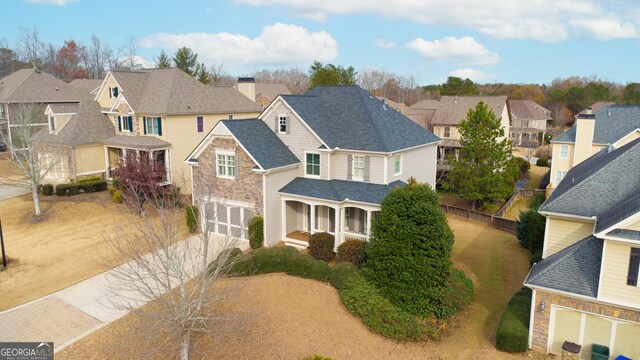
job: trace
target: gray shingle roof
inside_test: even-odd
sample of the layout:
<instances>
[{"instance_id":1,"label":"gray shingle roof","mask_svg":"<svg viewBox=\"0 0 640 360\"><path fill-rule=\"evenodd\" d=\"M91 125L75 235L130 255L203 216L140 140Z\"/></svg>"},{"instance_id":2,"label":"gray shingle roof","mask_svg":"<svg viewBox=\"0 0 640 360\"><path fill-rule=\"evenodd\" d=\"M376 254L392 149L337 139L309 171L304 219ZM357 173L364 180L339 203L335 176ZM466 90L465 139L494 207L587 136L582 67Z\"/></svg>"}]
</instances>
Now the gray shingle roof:
<instances>
[{"instance_id":1,"label":"gray shingle roof","mask_svg":"<svg viewBox=\"0 0 640 360\"><path fill-rule=\"evenodd\" d=\"M636 240L640 241L640 231L633 230L619 229L615 229L606 234L606 235L631 240Z\"/></svg>"},{"instance_id":2,"label":"gray shingle roof","mask_svg":"<svg viewBox=\"0 0 640 360\"><path fill-rule=\"evenodd\" d=\"M168 148L171 144L156 137L152 136L135 136L117 135L106 139L102 141L103 144L109 146L114 146L127 148L131 148L151 150L161 148Z\"/></svg>"},{"instance_id":3,"label":"gray shingle roof","mask_svg":"<svg viewBox=\"0 0 640 360\"><path fill-rule=\"evenodd\" d=\"M264 170L276 168L288 165L301 163L299 160L290 150L266 124L265 122L259 119L240 119L238 120L223 120L222 122L227 128Z\"/></svg>"},{"instance_id":4,"label":"gray shingle roof","mask_svg":"<svg viewBox=\"0 0 640 360\"><path fill-rule=\"evenodd\" d=\"M546 120L551 119L550 110L549 110L534 102L530 100L509 100L508 104L510 112L513 118L517 119L532 120Z\"/></svg>"},{"instance_id":5,"label":"gray shingle roof","mask_svg":"<svg viewBox=\"0 0 640 360\"><path fill-rule=\"evenodd\" d=\"M65 82L39 70L31 69L21 69L1 79L0 80L0 102L5 103L18 103L23 102L44 103L67 102L77 102L81 100L92 100L93 96L87 91L81 88L71 86Z\"/></svg>"},{"instance_id":6,"label":"gray shingle roof","mask_svg":"<svg viewBox=\"0 0 640 360\"><path fill-rule=\"evenodd\" d=\"M595 113L595 123L593 144L612 144L616 142L633 131L640 128L640 106L631 106L614 105L604 107ZM556 137L552 142L564 142L575 143L577 124L574 124L569 130Z\"/></svg>"},{"instance_id":7,"label":"gray shingle roof","mask_svg":"<svg viewBox=\"0 0 640 360\"><path fill-rule=\"evenodd\" d=\"M639 212L640 212L640 187L639 185L635 193L630 194L618 204L603 214L598 217L595 228L595 232L598 233L618 223Z\"/></svg>"},{"instance_id":8,"label":"gray shingle roof","mask_svg":"<svg viewBox=\"0 0 640 360\"><path fill-rule=\"evenodd\" d=\"M57 134L50 134L47 126L33 136L34 140L57 145L74 146L89 144L99 143L104 140L115 135L115 129L113 125L106 115L102 114L99 103L91 100L83 101L78 105L76 114L59 130Z\"/></svg>"},{"instance_id":9,"label":"gray shingle roof","mask_svg":"<svg viewBox=\"0 0 640 360\"><path fill-rule=\"evenodd\" d=\"M572 293L592 297L597 297L599 283L603 244L603 240L597 238L592 235L542 260L534 265L525 281L525 285L538 286Z\"/></svg>"},{"instance_id":10,"label":"gray shingle roof","mask_svg":"<svg viewBox=\"0 0 640 360\"><path fill-rule=\"evenodd\" d=\"M440 107L436 112L431 122L433 125L459 125L462 120L466 119L469 110L475 108L480 101L484 102L494 113L497 117L501 117L503 110L507 105L507 96L443 96L440 100Z\"/></svg>"},{"instance_id":11,"label":"gray shingle roof","mask_svg":"<svg viewBox=\"0 0 640 360\"><path fill-rule=\"evenodd\" d=\"M286 194L297 195L312 198L341 202L347 199L354 201L375 204L380 204L385 195L396 187L405 185L405 183L399 180L387 185L360 182L344 180L325 180L297 177L282 188L279 192Z\"/></svg>"},{"instance_id":12,"label":"gray shingle roof","mask_svg":"<svg viewBox=\"0 0 640 360\"><path fill-rule=\"evenodd\" d=\"M570 170L549 197L540 208L540 212L551 212L591 217L596 216L604 219L615 216L621 209L615 208L639 191L640 167L640 138L622 147L611 151L604 149L579 164Z\"/></svg>"},{"instance_id":13,"label":"gray shingle roof","mask_svg":"<svg viewBox=\"0 0 640 360\"><path fill-rule=\"evenodd\" d=\"M372 96L365 90L357 86L329 86L316 88L303 95L287 95L281 96L331 149L337 148L355 150L385 152L391 152L417 146L436 142L440 139L381 101Z\"/></svg>"},{"instance_id":14,"label":"gray shingle roof","mask_svg":"<svg viewBox=\"0 0 640 360\"><path fill-rule=\"evenodd\" d=\"M259 113L263 109L231 86L212 86L203 84L176 67L167 69L150 69L138 71L112 71L111 73L122 88L121 92L127 101L136 113L165 114L196 114L254 112Z\"/></svg>"}]
</instances>

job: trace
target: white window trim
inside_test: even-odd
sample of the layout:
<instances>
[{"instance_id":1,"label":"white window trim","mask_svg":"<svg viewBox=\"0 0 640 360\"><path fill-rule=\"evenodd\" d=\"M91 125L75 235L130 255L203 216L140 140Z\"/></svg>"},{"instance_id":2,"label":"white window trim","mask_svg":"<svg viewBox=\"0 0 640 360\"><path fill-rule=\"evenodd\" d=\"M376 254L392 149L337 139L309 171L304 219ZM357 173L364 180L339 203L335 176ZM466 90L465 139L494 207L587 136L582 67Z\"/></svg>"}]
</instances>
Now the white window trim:
<instances>
[{"instance_id":1,"label":"white window trim","mask_svg":"<svg viewBox=\"0 0 640 360\"><path fill-rule=\"evenodd\" d=\"M443 127L443 137L446 138L450 138L451 136L451 127L447 126ZM448 128L448 132L447 130Z\"/></svg>"},{"instance_id":2,"label":"white window trim","mask_svg":"<svg viewBox=\"0 0 640 360\"><path fill-rule=\"evenodd\" d=\"M55 121L55 116L51 115L48 117L49 133L52 134L57 134L57 129ZM53 123L53 127L52 125Z\"/></svg>"},{"instance_id":3,"label":"white window trim","mask_svg":"<svg viewBox=\"0 0 640 360\"><path fill-rule=\"evenodd\" d=\"M215 153L215 167L216 177L224 179L229 179L234 180L236 177L238 170L237 161L235 152L231 151L220 150L216 150ZM233 176L221 174L219 172L218 156L220 155L227 156L233 156L234 160L234 164L233 167L234 171L234 175ZM225 166L227 173L229 168L225 160Z\"/></svg>"},{"instance_id":4,"label":"white window trim","mask_svg":"<svg viewBox=\"0 0 640 360\"><path fill-rule=\"evenodd\" d=\"M363 155L352 155L352 179L355 180L364 181L365 165L365 156ZM361 177L357 176L356 175L356 158L361 159L362 167L362 175Z\"/></svg>"},{"instance_id":5,"label":"white window trim","mask_svg":"<svg viewBox=\"0 0 640 360\"><path fill-rule=\"evenodd\" d=\"M560 147L559 154L559 158L564 159L568 159L569 154L569 150L568 145L561 145ZM563 151L563 149L566 149L566 153L565 156L562 155Z\"/></svg>"},{"instance_id":6,"label":"white window trim","mask_svg":"<svg viewBox=\"0 0 640 360\"><path fill-rule=\"evenodd\" d=\"M159 133L160 124L159 124L162 120L161 121L161 117L145 117L146 119L146 134L149 135L155 135L160 136ZM156 131L152 132L149 130L152 129ZM158 122L158 124L155 123L156 119Z\"/></svg>"},{"instance_id":7,"label":"white window trim","mask_svg":"<svg viewBox=\"0 0 640 360\"><path fill-rule=\"evenodd\" d=\"M396 154L394 157L394 176L397 176L402 175L403 165L403 155L401 154ZM400 165L399 170L400 171L396 172L396 162L398 158L399 156L399 163Z\"/></svg>"},{"instance_id":8,"label":"white window trim","mask_svg":"<svg viewBox=\"0 0 640 360\"><path fill-rule=\"evenodd\" d=\"M305 177L312 178L321 178L322 171L321 170L321 156L319 152L308 151L304 151L304 171ZM318 156L319 163L318 161L318 163L319 175L312 174L308 174L307 171L307 164L308 166L307 159L307 154L319 155Z\"/></svg>"},{"instance_id":9,"label":"white window trim","mask_svg":"<svg viewBox=\"0 0 640 360\"><path fill-rule=\"evenodd\" d=\"M279 134L286 134L289 126L287 118L287 114L278 114L278 128L277 130ZM281 127L282 125L281 123L283 120L284 117L285 125L285 131L281 131Z\"/></svg>"},{"instance_id":10,"label":"white window trim","mask_svg":"<svg viewBox=\"0 0 640 360\"><path fill-rule=\"evenodd\" d=\"M126 124L128 128L128 119L127 121L128 116L133 116L131 115L116 115L116 124L118 121L118 116L120 116L120 124L121 132L126 132L130 133L133 131L130 129L125 129L125 124ZM132 125L133 127L133 122L134 120L132 118Z\"/></svg>"},{"instance_id":11,"label":"white window trim","mask_svg":"<svg viewBox=\"0 0 640 360\"><path fill-rule=\"evenodd\" d=\"M566 177L567 173L566 171L557 170L555 176L555 186L558 186L561 181ZM560 179L559 176L561 173L562 175L562 177Z\"/></svg>"}]
</instances>

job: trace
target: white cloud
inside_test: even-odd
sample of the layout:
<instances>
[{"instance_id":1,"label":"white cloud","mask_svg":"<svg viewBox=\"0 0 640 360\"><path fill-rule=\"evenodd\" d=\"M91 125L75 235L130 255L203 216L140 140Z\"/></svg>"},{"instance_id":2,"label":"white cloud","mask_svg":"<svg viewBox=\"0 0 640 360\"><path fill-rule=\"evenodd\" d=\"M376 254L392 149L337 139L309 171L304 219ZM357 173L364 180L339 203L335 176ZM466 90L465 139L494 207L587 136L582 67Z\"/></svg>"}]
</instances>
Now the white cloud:
<instances>
[{"instance_id":1,"label":"white cloud","mask_svg":"<svg viewBox=\"0 0 640 360\"><path fill-rule=\"evenodd\" d=\"M315 60L323 62L335 59L338 55L338 45L335 39L326 31L311 32L305 28L294 25L278 23L263 27L261 35L253 39L241 34L219 33L198 33L176 34L159 33L140 40L139 45L144 48L162 48L172 52L181 47L186 46L198 53L200 61L207 63L224 63L226 68L239 68L249 65L276 65L280 66L291 65L307 65Z\"/></svg>"},{"instance_id":2,"label":"white cloud","mask_svg":"<svg viewBox=\"0 0 640 360\"><path fill-rule=\"evenodd\" d=\"M450 76L458 77L463 79L468 78L475 82L483 82L481 83L489 82L493 82L497 80L497 76L473 69L469 68L464 68L460 69L454 70L449 73Z\"/></svg>"},{"instance_id":3,"label":"white cloud","mask_svg":"<svg viewBox=\"0 0 640 360\"><path fill-rule=\"evenodd\" d=\"M25 2L32 4L37 4L54 5L63 6L70 3L78 1L79 0L25 0Z\"/></svg>"},{"instance_id":4,"label":"white cloud","mask_svg":"<svg viewBox=\"0 0 640 360\"><path fill-rule=\"evenodd\" d=\"M441 61L452 61L464 64L487 65L493 65L500 62L500 57L497 53L489 51L485 46L479 43L473 37L467 37L457 38L449 36L440 40L428 41L418 38L406 44L406 47L420 53L424 58Z\"/></svg>"},{"instance_id":5,"label":"white cloud","mask_svg":"<svg viewBox=\"0 0 640 360\"><path fill-rule=\"evenodd\" d=\"M375 39L375 45L380 48L387 48L385 49L395 48L396 44L394 42L383 39Z\"/></svg>"},{"instance_id":6,"label":"white cloud","mask_svg":"<svg viewBox=\"0 0 640 360\"><path fill-rule=\"evenodd\" d=\"M578 35L589 36L599 39L625 38L630 36L639 37L640 20L637 15L639 7L636 1L608 0L532 0L520 1L486 0L479 4L477 0L343 0L339 1L313 0L233 0L237 3L253 6L284 6L292 9L294 13L313 13L316 18L326 21L327 14L347 15L352 14L369 14L398 19L415 21L431 25L458 26L473 29L492 37L507 39L531 39L544 42L559 42ZM583 22L598 23L608 14L616 14L607 18L610 26L590 25L587 32Z\"/></svg>"}]
</instances>

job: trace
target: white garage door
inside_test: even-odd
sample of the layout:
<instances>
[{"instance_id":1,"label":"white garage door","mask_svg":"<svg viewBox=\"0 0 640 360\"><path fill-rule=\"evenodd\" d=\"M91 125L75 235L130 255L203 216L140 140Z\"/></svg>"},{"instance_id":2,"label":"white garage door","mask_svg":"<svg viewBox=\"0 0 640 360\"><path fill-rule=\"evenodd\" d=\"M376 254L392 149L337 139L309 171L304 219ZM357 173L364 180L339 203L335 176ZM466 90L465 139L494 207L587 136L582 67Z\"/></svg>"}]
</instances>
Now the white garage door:
<instances>
[{"instance_id":1,"label":"white garage door","mask_svg":"<svg viewBox=\"0 0 640 360\"><path fill-rule=\"evenodd\" d=\"M204 213L206 222L207 230L217 234L225 235L248 240L248 226L249 222L255 215L255 210L251 207L247 205L238 205L221 202L209 202L204 205L205 209Z\"/></svg>"}]
</instances>

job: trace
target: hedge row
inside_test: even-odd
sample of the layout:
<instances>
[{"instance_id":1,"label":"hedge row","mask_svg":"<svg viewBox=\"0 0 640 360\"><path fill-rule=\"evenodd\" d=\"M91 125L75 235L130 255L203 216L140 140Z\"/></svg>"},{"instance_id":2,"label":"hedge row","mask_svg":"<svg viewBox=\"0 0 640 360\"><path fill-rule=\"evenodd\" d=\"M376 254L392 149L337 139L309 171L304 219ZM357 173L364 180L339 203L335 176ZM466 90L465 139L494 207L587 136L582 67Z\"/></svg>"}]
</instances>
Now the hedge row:
<instances>
[{"instance_id":1,"label":"hedge row","mask_svg":"<svg viewBox=\"0 0 640 360\"><path fill-rule=\"evenodd\" d=\"M497 330L496 346L499 350L512 353L523 352L527 351L528 343L528 335L530 316L530 310L532 294L531 290L527 288L523 288L513 296L508 305L503 315Z\"/></svg>"},{"instance_id":2,"label":"hedge row","mask_svg":"<svg viewBox=\"0 0 640 360\"><path fill-rule=\"evenodd\" d=\"M59 184L55 186L55 190L53 184L45 184L41 186L41 188L43 195L53 195L54 193L58 196L67 196L76 195L80 193L81 191L87 193L106 191L108 186L106 181L97 179L99 180L87 180L76 183Z\"/></svg>"}]
</instances>

